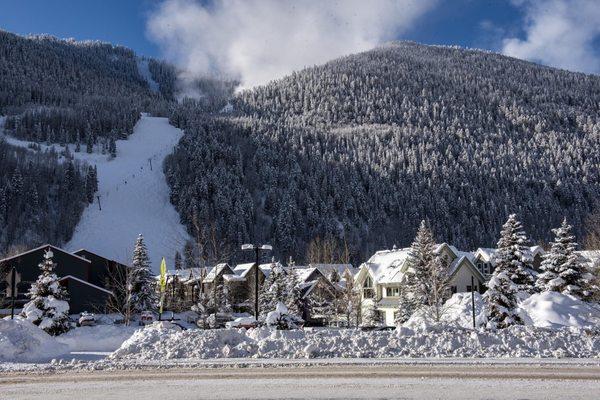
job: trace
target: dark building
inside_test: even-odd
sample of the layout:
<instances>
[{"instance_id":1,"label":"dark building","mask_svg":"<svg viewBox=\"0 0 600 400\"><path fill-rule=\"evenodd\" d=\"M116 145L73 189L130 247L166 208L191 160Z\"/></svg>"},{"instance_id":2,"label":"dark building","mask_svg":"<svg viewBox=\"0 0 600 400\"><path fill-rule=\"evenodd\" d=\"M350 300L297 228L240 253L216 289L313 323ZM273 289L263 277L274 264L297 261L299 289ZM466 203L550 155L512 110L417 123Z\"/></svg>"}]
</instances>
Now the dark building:
<instances>
[{"instance_id":1,"label":"dark building","mask_svg":"<svg viewBox=\"0 0 600 400\"><path fill-rule=\"evenodd\" d=\"M75 314L83 311L98 312L104 311L109 297L113 295L111 289L110 280L116 276L124 276L126 266L83 249L72 253L51 245L44 245L37 248L0 260L0 271L5 271L5 277L0 276L0 280L5 288L7 297L12 297L10 286L10 269L16 267L16 307L21 308L29 299L27 295L31 284L35 282L40 274L39 264L43 261L44 254L48 250L53 251L53 261L56 265L55 272L61 284L67 289L69 296L70 313Z\"/></svg>"}]
</instances>

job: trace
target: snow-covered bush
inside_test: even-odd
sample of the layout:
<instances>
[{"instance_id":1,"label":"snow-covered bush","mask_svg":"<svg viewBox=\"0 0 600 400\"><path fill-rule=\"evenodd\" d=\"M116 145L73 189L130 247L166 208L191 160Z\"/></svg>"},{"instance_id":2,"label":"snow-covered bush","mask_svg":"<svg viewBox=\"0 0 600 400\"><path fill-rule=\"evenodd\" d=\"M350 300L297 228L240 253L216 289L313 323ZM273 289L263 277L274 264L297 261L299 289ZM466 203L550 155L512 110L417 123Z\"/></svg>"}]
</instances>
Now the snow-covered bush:
<instances>
[{"instance_id":1,"label":"snow-covered bush","mask_svg":"<svg viewBox=\"0 0 600 400\"><path fill-rule=\"evenodd\" d=\"M275 310L268 313L265 319L265 324L270 328L275 328L279 330L284 330L297 329L303 321L296 316L290 314L287 307L281 302L279 302L276 307Z\"/></svg>"},{"instance_id":2,"label":"snow-covered bush","mask_svg":"<svg viewBox=\"0 0 600 400\"><path fill-rule=\"evenodd\" d=\"M54 272L55 265L52 259L53 255L52 250L47 250L44 255L44 260L39 265L41 272L36 282L32 285L28 294L31 300L24 306L21 316L48 333L52 335L59 335L66 332L70 329L68 314L69 309L68 296L65 288L60 285L57 276Z\"/></svg>"}]
</instances>

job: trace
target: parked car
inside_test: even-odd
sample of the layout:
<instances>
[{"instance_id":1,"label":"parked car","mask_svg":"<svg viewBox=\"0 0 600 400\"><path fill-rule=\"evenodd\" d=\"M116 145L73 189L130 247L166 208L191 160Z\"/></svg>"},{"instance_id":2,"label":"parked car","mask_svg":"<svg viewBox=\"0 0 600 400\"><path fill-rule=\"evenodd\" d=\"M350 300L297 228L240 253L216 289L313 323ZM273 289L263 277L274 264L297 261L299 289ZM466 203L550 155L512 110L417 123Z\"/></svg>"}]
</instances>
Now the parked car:
<instances>
[{"instance_id":1,"label":"parked car","mask_svg":"<svg viewBox=\"0 0 600 400\"><path fill-rule=\"evenodd\" d=\"M244 328L248 329L257 327L257 322L255 318L253 317L239 317L232 321L229 321L225 324L226 328Z\"/></svg>"},{"instance_id":2,"label":"parked car","mask_svg":"<svg viewBox=\"0 0 600 400\"><path fill-rule=\"evenodd\" d=\"M142 326L153 323L155 320L154 314L150 311L144 311L140 314L139 325Z\"/></svg>"},{"instance_id":3,"label":"parked car","mask_svg":"<svg viewBox=\"0 0 600 400\"><path fill-rule=\"evenodd\" d=\"M96 323L96 318L94 314L86 312L82 312L77 322L77 326L94 326Z\"/></svg>"}]
</instances>

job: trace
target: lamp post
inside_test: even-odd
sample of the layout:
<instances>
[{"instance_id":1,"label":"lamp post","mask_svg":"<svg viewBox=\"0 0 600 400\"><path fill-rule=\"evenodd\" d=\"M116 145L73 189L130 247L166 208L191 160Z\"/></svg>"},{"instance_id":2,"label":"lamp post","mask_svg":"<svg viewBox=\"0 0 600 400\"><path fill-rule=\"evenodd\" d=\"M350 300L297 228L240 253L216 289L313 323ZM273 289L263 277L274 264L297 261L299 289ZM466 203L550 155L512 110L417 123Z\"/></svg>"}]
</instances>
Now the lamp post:
<instances>
[{"instance_id":1,"label":"lamp post","mask_svg":"<svg viewBox=\"0 0 600 400\"><path fill-rule=\"evenodd\" d=\"M255 313L255 318L258 323L259 309L259 284L258 282L259 276L258 272L259 268L259 254L261 250L266 251L272 251L272 245L263 245L255 244L257 245L249 244L243 244L241 247L242 250L255 250L255 261L256 265L255 272L255 306L254 305Z\"/></svg>"},{"instance_id":2,"label":"lamp post","mask_svg":"<svg viewBox=\"0 0 600 400\"><path fill-rule=\"evenodd\" d=\"M11 270L11 320L14 319L15 306L16 294L16 268L13 266Z\"/></svg>"}]
</instances>

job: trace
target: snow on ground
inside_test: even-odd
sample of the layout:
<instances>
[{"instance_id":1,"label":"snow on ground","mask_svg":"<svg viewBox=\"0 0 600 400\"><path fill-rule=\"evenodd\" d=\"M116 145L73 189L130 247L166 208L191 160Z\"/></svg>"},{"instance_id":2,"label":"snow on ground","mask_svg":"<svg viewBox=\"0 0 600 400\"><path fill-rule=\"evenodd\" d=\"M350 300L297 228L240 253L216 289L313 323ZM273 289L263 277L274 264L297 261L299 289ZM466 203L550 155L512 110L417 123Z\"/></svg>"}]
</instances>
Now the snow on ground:
<instances>
[{"instance_id":1,"label":"snow on ground","mask_svg":"<svg viewBox=\"0 0 600 400\"><path fill-rule=\"evenodd\" d=\"M520 304L520 314L524 319L526 324L538 327L548 327L559 328L564 326L579 327L577 328L598 326L600 323L600 306L582 302L572 296L566 295L556 292L543 292L532 295Z\"/></svg>"},{"instance_id":2,"label":"snow on ground","mask_svg":"<svg viewBox=\"0 0 600 400\"><path fill-rule=\"evenodd\" d=\"M67 250L73 251L83 248L124 263L130 263L134 242L139 233L143 233L154 271L158 271L161 258L166 257L168 265L172 266L175 251L180 249L188 238L185 228L180 223L179 215L169 200L169 189L162 170L163 160L172 150L182 136L182 131L169 124L167 118L159 118L143 115L134 128L134 133L126 140L117 141L118 154L115 160L109 160L105 157L92 156L98 170L100 204L96 201L86 208L70 242L65 246ZM85 159L87 154L78 152L77 157Z\"/></svg>"},{"instance_id":3,"label":"snow on ground","mask_svg":"<svg viewBox=\"0 0 600 400\"><path fill-rule=\"evenodd\" d=\"M56 357L68 351L67 345L61 343L38 327L27 321L19 318L14 320L6 319L0 319L0 362L47 362Z\"/></svg>"},{"instance_id":4,"label":"snow on ground","mask_svg":"<svg viewBox=\"0 0 600 400\"><path fill-rule=\"evenodd\" d=\"M112 352L119 348L125 340L126 340L137 330L142 329L137 326L109 325L97 325L95 326L88 326L75 328L64 334L57 337L57 341L67 346L70 352Z\"/></svg>"},{"instance_id":5,"label":"snow on ground","mask_svg":"<svg viewBox=\"0 0 600 400\"><path fill-rule=\"evenodd\" d=\"M136 332L116 351L109 358L113 360L154 360L220 358L352 358L425 357L598 357L600 352L600 331L574 328L548 329L525 326L519 326L497 331L475 331L454 326L442 325L421 330L414 330L404 327L397 331L374 331L368 332L352 329L337 329L280 331L263 328L248 330L241 329L195 330L181 331L172 327L167 323L157 323Z\"/></svg>"},{"instance_id":6,"label":"snow on ground","mask_svg":"<svg viewBox=\"0 0 600 400\"><path fill-rule=\"evenodd\" d=\"M137 65L138 71L141 76L146 80L150 89L155 92L159 92L159 85L153 78L151 73L149 69L149 64L147 59L138 58Z\"/></svg>"},{"instance_id":7,"label":"snow on ground","mask_svg":"<svg viewBox=\"0 0 600 400\"><path fill-rule=\"evenodd\" d=\"M169 190L162 168L164 159L173 149L183 134L182 131L169 124L167 118L151 117L143 113L134 130L127 140L117 140L117 157L111 160L107 155L98 153L74 152L74 146L70 144L70 150L75 159L97 166L98 170L100 205L97 199L86 208L76 228L71 241L64 246L66 250L75 251L83 248L129 265L135 241L140 232L144 235L153 269L158 272L160 261L164 255L169 266L173 265L175 251L180 250L189 238L185 228L180 223L179 215L169 200ZM10 144L28 149L34 143L7 136L3 138ZM39 144L42 151L53 149L59 153L64 149L57 144L51 145Z\"/></svg>"}]
</instances>

